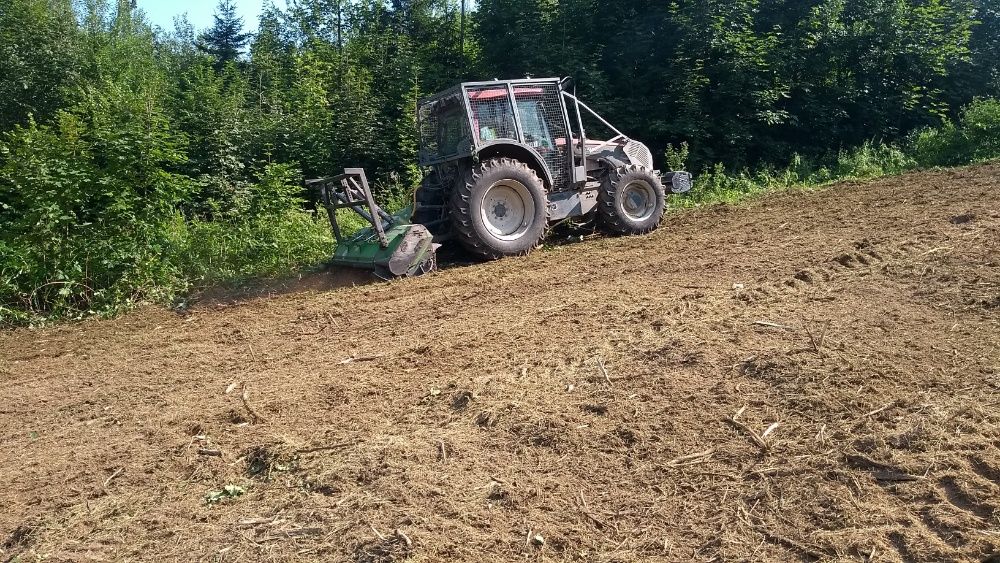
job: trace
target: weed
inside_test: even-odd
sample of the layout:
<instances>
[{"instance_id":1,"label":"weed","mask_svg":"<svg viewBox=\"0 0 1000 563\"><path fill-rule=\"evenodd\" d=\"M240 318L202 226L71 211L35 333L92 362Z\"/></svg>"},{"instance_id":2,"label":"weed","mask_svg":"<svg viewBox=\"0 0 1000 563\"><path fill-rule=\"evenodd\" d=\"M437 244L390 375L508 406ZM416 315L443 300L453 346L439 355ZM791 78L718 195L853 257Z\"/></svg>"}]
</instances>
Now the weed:
<instances>
[{"instance_id":1,"label":"weed","mask_svg":"<svg viewBox=\"0 0 1000 563\"><path fill-rule=\"evenodd\" d=\"M246 493L246 489L238 485L230 484L225 486L224 486L222 490L211 491L205 495L205 502L210 505L215 504L228 499L238 498Z\"/></svg>"}]
</instances>

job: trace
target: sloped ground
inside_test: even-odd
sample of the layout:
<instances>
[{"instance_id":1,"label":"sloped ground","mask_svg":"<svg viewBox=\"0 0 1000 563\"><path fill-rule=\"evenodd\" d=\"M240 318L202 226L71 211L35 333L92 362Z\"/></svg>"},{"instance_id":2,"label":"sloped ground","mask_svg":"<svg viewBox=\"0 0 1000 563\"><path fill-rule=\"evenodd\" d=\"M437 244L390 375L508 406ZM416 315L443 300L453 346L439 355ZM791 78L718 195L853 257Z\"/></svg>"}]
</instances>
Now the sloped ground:
<instances>
[{"instance_id":1,"label":"sloped ground","mask_svg":"<svg viewBox=\"0 0 1000 563\"><path fill-rule=\"evenodd\" d=\"M718 207L675 215L653 236L561 246L520 259L452 269L430 277L396 283L332 289L342 278L317 276L274 296L226 304L202 302L184 315L152 307L116 320L0 334L0 495L0 560L59 560L640 561L977 561L1000 549L1000 166L984 166L766 197L741 207ZM236 484L246 494L209 503L205 495Z\"/></svg>"}]
</instances>

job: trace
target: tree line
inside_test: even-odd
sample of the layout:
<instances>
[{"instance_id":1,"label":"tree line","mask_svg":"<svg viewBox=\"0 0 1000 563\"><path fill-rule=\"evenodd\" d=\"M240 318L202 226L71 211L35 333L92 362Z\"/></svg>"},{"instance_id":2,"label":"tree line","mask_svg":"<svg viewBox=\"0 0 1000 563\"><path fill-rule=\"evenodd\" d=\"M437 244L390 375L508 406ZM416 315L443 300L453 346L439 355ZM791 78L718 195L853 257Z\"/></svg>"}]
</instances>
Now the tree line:
<instances>
[{"instance_id":1,"label":"tree line","mask_svg":"<svg viewBox=\"0 0 1000 563\"><path fill-rule=\"evenodd\" d=\"M330 250L329 236L303 203L301 178L330 174L347 166L365 166L386 196L403 194L420 180L414 115L418 99L463 80L536 76L574 76L581 97L626 133L649 144L657 154L686 143L687 165L698 171L779 165L801 157L822 161L866 142L900 142L917 130L945 123L976 98L1000 97L1000 10L993 0L480 0L473 5L467 0L290 0L283 10L267 4L252 34L227 0L220 1L212 27L196 30L182 17L168 30L152 26L130 0L7 0L0 5L0 317L23 320L45 315L112 311L141 299L164 298L216 280L280 273L318 260Z\"/></svg>"}]
</instances>

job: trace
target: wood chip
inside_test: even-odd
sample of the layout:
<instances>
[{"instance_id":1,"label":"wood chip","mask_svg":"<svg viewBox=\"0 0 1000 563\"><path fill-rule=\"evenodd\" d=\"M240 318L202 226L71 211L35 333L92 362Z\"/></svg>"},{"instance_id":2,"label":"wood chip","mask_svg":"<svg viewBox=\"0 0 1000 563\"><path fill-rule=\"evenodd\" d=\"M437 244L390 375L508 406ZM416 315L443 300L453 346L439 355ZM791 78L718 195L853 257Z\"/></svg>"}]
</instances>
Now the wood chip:
<instances>
[{"instance_id":1,"label":"wood chip","mask_svg":"<svg viewBox=\"0 0 1000 563\"><path fill-rule=\"evenodd\" d=\"M125 472L125 467L121 467L116 470L104 481L103 486L106 489L110 483Z\"/></svg>"},{"instance_id":2,"label":"wood chip","mask_svg":"<svg viewBox=\"0 0 1000 563\"><path fill-rule=\"evenodd\" d=\"M665 465L673 467L679 466L689 465L693 462L701 462L706 461L708 457L712 456L715 452L715 448L711 448L701 452L686 455L678 457L670 461Z\"/></svg>"},{"instance_id":3,"label":"wood chip","mask_svg":"<svg viewBox=\"0 0 1000 563\"><path fill-rule=\"evenodd\" d=\"M758 326L760 326L785 330L794 330L794 328L790 326L780 324L767 321L755 321L751 324Z\"/></svg>"}]
</instances>

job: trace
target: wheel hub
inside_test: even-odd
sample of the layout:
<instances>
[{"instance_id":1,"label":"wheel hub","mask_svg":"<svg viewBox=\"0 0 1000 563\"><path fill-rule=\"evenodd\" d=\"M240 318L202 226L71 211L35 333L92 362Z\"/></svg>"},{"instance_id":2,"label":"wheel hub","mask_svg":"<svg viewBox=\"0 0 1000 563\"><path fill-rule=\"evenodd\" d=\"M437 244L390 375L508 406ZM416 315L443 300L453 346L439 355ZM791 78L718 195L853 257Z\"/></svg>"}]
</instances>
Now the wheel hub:
<instances>
[{"instance_id":1,"label":"wheel hub","mask_svg":"<svg viewBox=\"0 0 1000 563\"><path fill-rule=\"evenodd\" d=\"M636 221L642 221L648 219L653 213L656 207L656 194L653 188L647 183L643 181L635 181L630 183L623 189L620 200L622 210L626 216Z\"/></svg>"},{"instance_id":2,"label":"wheel hub","mask_svg":"<svg viewBox=\"0 0 1000 563\"><path fill-rule=\"evenodd\" d=\"M496 183L486 191L481 209L482 220L488 231L499 240L512 241L517 239L524 235L531 227L535 212L535 204L526 186L515 180L506 179Z\"/></svg>"}]
</instances>

